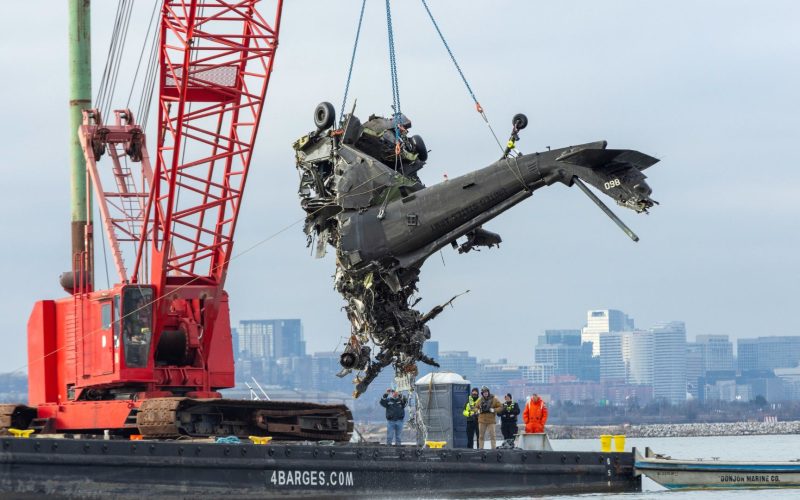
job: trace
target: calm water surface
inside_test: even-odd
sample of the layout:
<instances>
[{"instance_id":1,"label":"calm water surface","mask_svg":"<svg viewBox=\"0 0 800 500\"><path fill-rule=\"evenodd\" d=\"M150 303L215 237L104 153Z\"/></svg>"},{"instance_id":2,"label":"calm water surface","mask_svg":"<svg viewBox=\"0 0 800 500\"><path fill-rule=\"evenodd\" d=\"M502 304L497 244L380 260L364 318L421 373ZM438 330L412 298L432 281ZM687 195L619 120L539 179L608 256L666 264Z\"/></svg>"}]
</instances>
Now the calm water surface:
<instances>
[{"instance_id":1,"label":"calm water surface","mask_svg":"<svg viewBox=\"0 0 800 500\"><path fill-rule=\"evenodd\" d=\"M630 438L626 440L626 449L634 446L643 451L647 445L656 452L676 458L694 459L698 458L709 459L716 456L720 459L764 461L784 461L800 459L800 435L772 435L768 436L740 436L673 438ZM688 499L709 500L760 498L767 499L800 499L800 489L770 490L673 491L667 490L645 476L642 483L643 493L560 496L559 499L587 499L611 497L621 500L645 498L645 499L674 500ZM599 451L599 439L574 439L570 440L552 440L552 446L556 450Z\"/></svg>"}]
</instances>

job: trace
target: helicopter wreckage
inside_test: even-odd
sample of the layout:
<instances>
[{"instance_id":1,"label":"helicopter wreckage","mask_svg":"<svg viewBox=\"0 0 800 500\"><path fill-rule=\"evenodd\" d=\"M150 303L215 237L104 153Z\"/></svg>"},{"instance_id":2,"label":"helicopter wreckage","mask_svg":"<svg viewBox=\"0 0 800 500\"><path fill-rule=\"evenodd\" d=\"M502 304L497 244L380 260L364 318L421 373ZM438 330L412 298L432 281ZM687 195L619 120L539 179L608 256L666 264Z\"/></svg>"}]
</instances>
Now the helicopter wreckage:
<instances>
[{"instance_id":1,"label":"helicopter wreckage","mask_svg":"<svg viewBox=\"0 0 800 500\"><path fill-rule=\"evenodd\" d=\"M519 133L528 123L523 114L513 116L511 137L502 158L486 167L426 188L417 175L427 161L428 151L420 135L410 135L411 121L401 113L388 118L373 115L363 123L352 113L344 115L336 128L333 105L322 102L314 112L316 130L295 141L296 163L300 176L299 196L306 215L304 231L318 258L325 255L328 244L336 250L334 286L346 301L345 309L351 324L351 333L340 356L340 378L356 371L354 397L361 395L382 369L392 364L398 377L417 375L417 362L438 366L437 362L423 353L422 346L431 335L428 325L455 297L424 314L414 308L421 299L416 295L421 266L430 255L450 244L461 253L499 245L502 237L481 227L485 223L532 195L534 190L557 183L578 186L636 242L639 238L618 219L583 182L590 184L619 203L641 214L656 204L642 172L659 160L634 150L608 149L605 140L525 155L513 151Z\"/></svg>"}]
</instances>

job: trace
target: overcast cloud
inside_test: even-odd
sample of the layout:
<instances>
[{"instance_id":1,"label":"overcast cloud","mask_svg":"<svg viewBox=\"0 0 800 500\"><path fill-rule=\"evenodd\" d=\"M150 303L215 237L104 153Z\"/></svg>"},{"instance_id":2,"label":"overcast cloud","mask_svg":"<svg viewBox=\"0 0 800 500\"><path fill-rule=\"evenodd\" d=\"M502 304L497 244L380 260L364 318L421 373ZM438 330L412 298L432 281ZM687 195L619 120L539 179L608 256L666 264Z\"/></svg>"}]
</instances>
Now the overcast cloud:
<instances>
[{"instance_id":1,"label":"overcast cloud","mask_svg":"<svg viewBox=\"0 0 800 500\"><path fill-rule=\"evenodd\" d=\"M685 320L690 338L698 334L728 334L734 337L799 334L796 306L800 293L800 170L800 3L793 1L557 1L428 1L494 127L505 136L512 114L525 111L531 121L518 146L524 153L606 138L610 147L638 149L662 160L647 172L658 205L648 217L614 208L642 239L635 245L578 190L557 185L537 192L533 197L486 226L504 237L500 248L460 255L448 248L425 264L420 283L423 310L471 289L430 326L442 350L470 350L477 356L532 363L536 337L546 328L581 328L589 308L620 308L635 318L637 326L646 327L660 321ZM3 154L0 158L3 192L0 262L4 283L0 308L0 373L25 365L27 317L35 300L64 296L56 277L69 266L68 78L66 52L66 2L32 1L6 2L0 35ZM296 195L297 181L291 143L312 128L311 111L320 100L340 105L360 2L288 0L285 5L279 51L237 233L236 251L247 249L303 217ZM490 164L499 154L418 1L393 1L402 107L433 152L420 177L429 185ZM349 330L339 295L332 289L333 258L312 259L299 223L232 261L228 281L233 320L301 317L310 352L335 349ZM390 112L391 96L383 2L370 0L350 93L362 115ZM117 2L94 1L93 22L94 78L99 81ZM141 42L152 1L139 0L129 43ZM98 269L98 286L105 286L104 270ZM131 53L128 68L135 67L138 50Z\"/></svg>"}]
</instances>

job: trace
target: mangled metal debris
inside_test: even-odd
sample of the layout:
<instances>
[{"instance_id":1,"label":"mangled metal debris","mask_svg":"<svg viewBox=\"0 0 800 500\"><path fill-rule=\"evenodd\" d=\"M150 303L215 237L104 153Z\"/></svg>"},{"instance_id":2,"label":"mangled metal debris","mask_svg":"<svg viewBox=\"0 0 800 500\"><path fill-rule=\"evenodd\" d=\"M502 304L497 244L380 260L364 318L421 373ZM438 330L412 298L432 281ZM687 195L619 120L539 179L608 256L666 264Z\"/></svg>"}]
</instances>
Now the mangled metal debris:
<instances>
[{"instance_id":1,"label":"mangled metal debris","mask_svg":"<svg viewBox=\"0 0 800 500\"><path fill-rule=\"evenodd\" d=\"M428 152L421 136L408 134L412 124L403 114L388 118L373 115L364 123L351 113L344 116L336 128L333 106L322 102L314 112L316 130L300 138L294 145L300 178L299 197L307 214L305 226L309 246L315 246L317 258L324 256L328 244L336 249L335 287L346 301L345 309L351 324L351 334L341 355L341 377L356 371L354 396L362 394L382 369L392 364L397 375L415 375L417 362L439 366L422 352L422 346L431 336L427 323L456 297L425 314L415 309L420 268L427 257L449 244L462 253L499 245L501 237L480 226L530 196L535 189L559 182L569 186L583 179L621 204L642 213L654 205L643 170L659 160L633 150L608 150L604 141L525 155L513 155L509 148L500 160L484 168L426 188L417 175L426 163ZM528 123L523 114L513 119L512 139ZM457 239L467 237L460 245Z\"/></svg>"}]
</instances>

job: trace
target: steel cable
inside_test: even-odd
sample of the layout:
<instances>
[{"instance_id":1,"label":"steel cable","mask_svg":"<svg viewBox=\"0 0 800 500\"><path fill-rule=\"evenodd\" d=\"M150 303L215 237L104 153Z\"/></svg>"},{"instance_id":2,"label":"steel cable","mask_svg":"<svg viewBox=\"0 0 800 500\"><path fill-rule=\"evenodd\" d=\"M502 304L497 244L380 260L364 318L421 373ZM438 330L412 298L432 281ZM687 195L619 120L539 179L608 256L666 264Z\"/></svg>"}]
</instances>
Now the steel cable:
<instances>
[{"instance_id":1,"label":"steel cable","mask_svg":"<svg viewBox=\"0 0 800 500\"><path fill-rule=\"evenodd\" d=\"M387 23L387 28L389 55L391 81L392 85L393 103L394 112L393 119L396 144L396 155L399 155L398 147L400 143L399 118L401 113L401 109L399 87L397 65L394 38L394 33L391 12L390 0L385 0Z\"/></svg>"},{"instance_id":2,"label":"steel cable","mask_svg":"<svg viewBox=\"0 0 800 500\"><path fill-rule=\"evenodd\" d=\"M501 150L504 151L503 146L488 119L483 108L480 104L453 53L441 30L430 9L426 0L421 0L424 7L449 56L460 76L468 92L475 104L477 110L483 119L495 141Z\"/></svg>"},{"instance_id":3,"label":"steel cable","mask_svg":"<svg viewBox=\"0 0 800 500\"><path fill-rule=\"evenodd\" d=\"M134 75L131 82L131 88L128 97L126 107L130 108L130 102L134 91L141 66L147 43L150 38L150 33L154 23L155 17L160 0L154 0L154 3L147 29L144 39ZM157 43L157 38L156 36L152 42L153 44Z\"/></svg>"},{"instance_id":4,"label":"steel cable","mask_svg":"<svg viewBox=\"0 0 800 500\"><path fill-rule=\"evenodd\" d=\"M270 241L303 221L308 217L312 216L327 207L322 207L317 210L309 214L305 217L294 221L275 232L238 253L232 256L227 260L217 265L211 272L250 252L256 248ZM166 298L166 296L160 296L144 304L140 307L118 318L114 319L112 323L121 323L123 319L134 315ZM63 346L53 350L43 355L20 366L9 373L15 373L20 371L29 366L33 363L42 361L48 357L64 350L71 346L63 345ZM170 291L174 293L193 284L193 283L204 278L198 276L178 286ZM384 175L390 174L390 172L382 172L353 187L351 191L359 188ZM103 331L103 329L98 328L75 338L73 343L77 343L90 336ZM367 194L384 188L387 186L380 186L367 191L354 193L348 195L344 195L343 198ZM144 286L138 283L136 285L141 288Z\"/></svg>"},{"instance_id":5,"label":"steel cable","mask_svg":"<svg viewBox=\"0 0 800 500\"><path fill-rule=\"evenodd\" d=\"M364 15L366 0L362 0L362 3L359 18L356 35L352 52L351 59L345 86L344 94L339 116L341 120L344 115L346 105L351 81L352 73L358 45Z\"/></svg>"},{"instance_id":6,"label":"steel cable","mask_svg":"<svg viewBox=\"0 0 800 500\"><path fill-rule=\"evenodd\" d=\"M147 70L145 74L144 83L140 100L139 115L140 117L139 122L143 129L145 129L149 119L150 110L152 105L152 98L155 87L155 83L158 73L158 43L154 40L151 48ZM156 39L159 37L156 34Z\"/></svg>"},{"instance_id":7,"label":"steel cable","mask_svg":"<svg viewBox=\"0 0 800 500\"><path fill-rule=\"evenodd\" d=\"M125 4L125 0L119 0L115 16L115 20L105 64L98 91L95 101L95 107L101 108L108 90L109 75L120 31L118 30L121 23L123 8Z\"/></svg>"},{"instance_id":8,"label":"steel cable","mask_svg":"<svg viewBox=\"0 0 800 500\"><path fill-rule=\"evenodd\" d=\"M101 112L101 118L105 119L106 116L110 111L116 87L127 37L133 5L133 0L120 0L118 6L108 54L95 105Z\"/></svg>"},{"instance_id":9,"label":"steel cable","mask_svg":"<svg viewBox=\"0 0 800 500\"><path fill-rule=\"evenodd\" d=\"M133 0L128 1L128 7L123 20L123 30L121 35L121 40L115 60L115 65L112 74L112 78L110 82L110 91L107 96L105 105L101 116L109 115L112 107L113 102L112 102L117 89L117 84L127 39L133 5Z\"/></svg>"}]
</instances>

